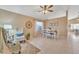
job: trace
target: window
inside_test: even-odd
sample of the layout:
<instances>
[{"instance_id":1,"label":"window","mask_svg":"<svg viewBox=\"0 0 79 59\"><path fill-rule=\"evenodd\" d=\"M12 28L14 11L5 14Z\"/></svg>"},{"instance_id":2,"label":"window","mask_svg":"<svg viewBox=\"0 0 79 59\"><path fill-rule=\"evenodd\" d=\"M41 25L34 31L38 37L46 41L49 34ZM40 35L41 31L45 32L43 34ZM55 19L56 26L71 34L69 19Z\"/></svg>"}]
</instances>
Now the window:
<instances>
[{"instance_id":1,"label":"window","mask_svg":"<svg viewBox=\"0 0 79 59\"><path fill-rule=\"evenodd\" d=\"M79 31L79 24L71 24L71 29L78 29Z\"/></svg>"},{"instance_id":2,"label":"window","mask_svg":"<svg viewBox=\"0 0 79 59\"><path fill-rule=\"evenodd\" d=\"M36 24L36 31L41 31L43 28L43 22L41 22L37 21Z\"/></svg>"},{"instance_id":3,"label":"window","mask_svg":"<svg viewBox=\"0 0 79 59\"><path fill-rule=\"evenodd\" d=\"M12 25L6 24L4 24L4 29L12 29Z\"/></svg>"}]
</instances>

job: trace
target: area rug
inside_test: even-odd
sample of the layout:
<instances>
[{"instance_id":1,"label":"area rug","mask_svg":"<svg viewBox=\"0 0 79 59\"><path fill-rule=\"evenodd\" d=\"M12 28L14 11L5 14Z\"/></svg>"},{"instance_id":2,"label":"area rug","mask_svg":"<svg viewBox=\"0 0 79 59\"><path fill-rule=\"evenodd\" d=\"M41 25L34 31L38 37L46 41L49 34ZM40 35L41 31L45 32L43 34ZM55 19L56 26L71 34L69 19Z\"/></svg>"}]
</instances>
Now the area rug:
<instances>
[{"instance_id":1,"label":"area rug","mask_svg":"<svg viewBox=\"0 0 79 59\"><path fill-rule=\"evenodd\" d=\"M40 49L31 44L32 43L27 42L26 43L21 45L22 46L21 53L24 54L36 54L41 51L40 50Z\"/></svg>"}]
</instances>

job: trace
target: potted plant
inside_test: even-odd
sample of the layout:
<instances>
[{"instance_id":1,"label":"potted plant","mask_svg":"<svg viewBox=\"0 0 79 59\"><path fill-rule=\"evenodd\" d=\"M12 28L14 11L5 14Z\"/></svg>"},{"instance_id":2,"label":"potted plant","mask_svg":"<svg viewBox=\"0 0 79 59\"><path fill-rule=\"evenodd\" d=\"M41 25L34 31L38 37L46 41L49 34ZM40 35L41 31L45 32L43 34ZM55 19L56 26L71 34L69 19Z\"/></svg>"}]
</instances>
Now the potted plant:
<instances>
[{"instance_id":1,"label":"potted plant","mask_svg":"<svg viewBox=\"0 0 79 59\"><path fill-rule=\"evenodd\" d=\"M30 38L30 33L27 33L26 35L26 39L29 40Z\"/></svg>"}]
</instances>

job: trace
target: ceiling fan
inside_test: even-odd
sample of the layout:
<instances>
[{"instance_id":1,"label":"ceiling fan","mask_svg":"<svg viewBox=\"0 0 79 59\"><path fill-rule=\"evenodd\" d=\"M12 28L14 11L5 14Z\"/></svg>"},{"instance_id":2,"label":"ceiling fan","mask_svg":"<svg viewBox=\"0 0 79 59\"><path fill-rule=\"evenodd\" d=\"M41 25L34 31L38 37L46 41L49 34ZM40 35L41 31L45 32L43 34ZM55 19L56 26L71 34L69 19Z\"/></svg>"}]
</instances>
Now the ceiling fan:
<instances>
[{"instance_id":1,"label":"ceiling fan","mask_svg":"<svg viewBox=\"0 0 79 59\"><path fill-rule=\"evenodd\" d=\"M47 12L52 12L54 11L50 8L53 8L53 5L43 5L45 6L41 6L39 7L43 10L39 11L45 14L49 13Z\"/></svg>"}]
</instances>

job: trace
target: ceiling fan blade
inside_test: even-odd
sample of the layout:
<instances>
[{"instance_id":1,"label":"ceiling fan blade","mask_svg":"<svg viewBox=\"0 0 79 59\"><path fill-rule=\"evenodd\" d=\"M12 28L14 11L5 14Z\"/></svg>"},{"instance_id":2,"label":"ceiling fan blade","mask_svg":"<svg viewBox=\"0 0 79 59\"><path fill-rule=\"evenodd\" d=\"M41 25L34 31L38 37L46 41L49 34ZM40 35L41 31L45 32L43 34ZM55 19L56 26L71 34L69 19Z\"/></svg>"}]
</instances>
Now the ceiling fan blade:
<instances>
[{"instance_id":1,"label":"ceiling fan blade","mask_svg":"<svg viewBox=\"0 0 79 59\"><path fill-rule=\"evenodd\" d=\"M53 10L48 10L49 12L53 12Z\"/></svg>"},{"instance_id":2,"label":"ceiling fan blade","mask_svg":"<svg viewBox=\"0 0 79 59\"><path fill-rule=\"evenodd\" d=\"M48 9L53 7L53 5L49 5L48 8Z\"/></svg>"},{"instance_id":3,"label":"ceiling fan blade","mask_svg":"<svg viewBox=\"0 0 79 59\"><path fill-rule=\"evenodd\" d=\"M39 6L42 8L43 8L43 6Z\"/></svg>"}]
</instances>

